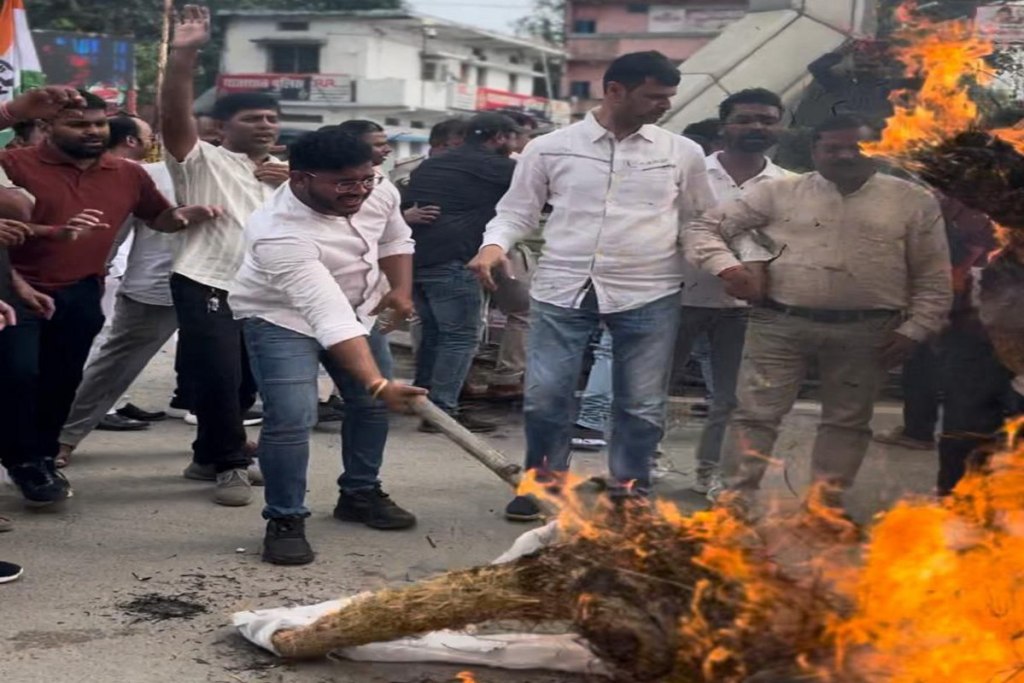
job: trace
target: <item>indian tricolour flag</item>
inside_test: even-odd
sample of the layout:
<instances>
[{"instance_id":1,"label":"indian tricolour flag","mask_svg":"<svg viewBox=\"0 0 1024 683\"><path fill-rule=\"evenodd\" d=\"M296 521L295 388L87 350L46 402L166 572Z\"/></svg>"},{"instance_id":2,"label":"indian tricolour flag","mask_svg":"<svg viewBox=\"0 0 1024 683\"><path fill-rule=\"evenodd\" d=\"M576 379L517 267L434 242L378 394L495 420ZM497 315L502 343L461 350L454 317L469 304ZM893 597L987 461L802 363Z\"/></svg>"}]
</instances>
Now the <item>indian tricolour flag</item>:
<instances>
[{"instance_id":1,"label":"indian tricolour flag","mask_svg":"<svg viewBox=\"0 0 1024 683\"><path fill-rule=\"evenodd\" d=\"M0 12L0 101L9 100L24 88L41 84L43 79L41 67L29 27L23 0L2 0L3 6Z\"/></svg>"}]
</instances>

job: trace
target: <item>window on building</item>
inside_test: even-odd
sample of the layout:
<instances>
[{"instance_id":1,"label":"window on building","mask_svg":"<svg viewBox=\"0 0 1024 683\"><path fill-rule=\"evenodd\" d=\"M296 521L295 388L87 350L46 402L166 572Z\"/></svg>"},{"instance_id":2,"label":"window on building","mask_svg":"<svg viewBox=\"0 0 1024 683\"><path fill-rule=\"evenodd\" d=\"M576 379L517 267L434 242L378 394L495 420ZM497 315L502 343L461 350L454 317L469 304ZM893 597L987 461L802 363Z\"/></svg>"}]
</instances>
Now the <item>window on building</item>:
<instances>
[{"instance_id":1,"label":"window on building","mask_svg":"<svg viewBox=\"0 0 1024 683\"><path fill-rule=\"evenodd\" d=\"M517 93L519 85L519 78L518 74L509 74L509 85L508 90L513 93Z\"/></svg>"},{"instance_id":2,"label":"window on building","mask_svg":"<svg viewBox=\"0 0 1024 683\"><path fill-rule=\"evenodd\" d=\"M580 99L586 100L591 98L591 83L588 81L573 81L570 85L570 96Z\"/></svg>"},{"instance_id":3,"label":"window on building","mask_svg":"<svg viewBox=\"0 0 1024 683\"><path fill-rule=\"evenodd\" d=\"M471 74L471 66L466 63L462 63L460 67L460 83L468 84L470 80Z\"/></svg>"},{"instance_id":4,"label":"window on building","mask_svg":"<svg viewBox=\"0 0 1024 683\"><path fill-rule=\"evenodd\" d=\"M649 12L649 5L645 3L628 3L627 6L627 12L632 13L636 13L645 14Z\"/></svg>"},{"instance_id":5,"label":"window on building","mask_svg":"<svg viewBox=\"0 0 1024 683\"><path fill-rule=\"evenodd\" d=\"M320 45L304 45L275 44L269 46L269 72L274 73L292 73L299 74L320 72Z\"/></svg>"},{"instance_id":6,"label":"window on building","mask_svg":"<svg viewBox=\"0 0 1024 683\"><path fill-rule=\"evenodd\" d=\"M410 120L410 128L417 129L422 129L426 128L425 122L420 120Z\"/></svg>"},{"instance_id":7,"label":"window on building","mask_svg":"<svg viewBox=\"0 0 1024 683\"><path fill-rule=\"evenodd\" d=\"M592 34L596 33L596 20L582 19L578 19L573 22L573 32L579 34Z\"/></svg>"},{"instance_id":8,"label":"window on building","mask_svg":"<svg viewBox=\"0 0 1024 683\"><path fill-rule=\"evenodd\" d=\"M393 117L386 117L384 120L385 125L390 126L400 126L400 119Z\"/></svg>"},{"instance_id":9,"label":"window on building","mask_svg":"<svg viewBox=\"0 0 1024 683\"><path fill-rule=\"evenodd\" d=\"M486 67L477 67L476 73L477 75L476 81L476 85L483 87L487 87L487 77L488 75Z\"/></svg>"},{"instance_id":10,"label":"window on building","mask_svg":"<svg viewBox=\"0 0 1024 683\"><path fill-rule=\"evenodd\" d=\"M509 63L514 64L522 64L522 59L521 55L517 54L513 54L509 56Z\"/></svg>"},{"instance_id":11,"label":"window on building","mask_svg":"<svg viewBox=\"0 0 1024 683\"><path fill-rule=\"evenodd\" d=\"M440 71L440 66L438 62L429 60L422 61L421 72L421 80L426 81L435 81L439 80L438 75Z\"/></svg>"},{"instance_id":12,"label":"window on building","mask_svg":"<svg viewBox=\"0 0 1024 683\"><path fill-rule=\"evenodd\" d=\"M301 21L282 21L277 24L278 31L309 31L309 22Z\"/></svg>"}]
</instances>

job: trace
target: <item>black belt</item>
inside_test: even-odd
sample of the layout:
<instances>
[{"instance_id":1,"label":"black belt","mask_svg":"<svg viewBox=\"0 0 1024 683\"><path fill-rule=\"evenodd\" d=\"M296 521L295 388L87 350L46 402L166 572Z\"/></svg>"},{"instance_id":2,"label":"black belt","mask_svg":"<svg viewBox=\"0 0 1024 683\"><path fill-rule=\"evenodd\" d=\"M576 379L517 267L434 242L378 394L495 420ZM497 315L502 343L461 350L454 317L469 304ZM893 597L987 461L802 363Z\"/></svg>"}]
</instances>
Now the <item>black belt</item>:
<instances>
[{"instance_id":1,"label":"black belt","mask_svg":"<svg viewBox=\"0 0 1024 683\"><path fill-rule=\"evenodd\" d=\"M820 309L786 305L773 300L767 299L760 304L762 307L788 315L822 323L848 323L893 316L901 315L901 311L888 309L868 309L856 310L834 309Z\"/></svg>"}]
</instances>

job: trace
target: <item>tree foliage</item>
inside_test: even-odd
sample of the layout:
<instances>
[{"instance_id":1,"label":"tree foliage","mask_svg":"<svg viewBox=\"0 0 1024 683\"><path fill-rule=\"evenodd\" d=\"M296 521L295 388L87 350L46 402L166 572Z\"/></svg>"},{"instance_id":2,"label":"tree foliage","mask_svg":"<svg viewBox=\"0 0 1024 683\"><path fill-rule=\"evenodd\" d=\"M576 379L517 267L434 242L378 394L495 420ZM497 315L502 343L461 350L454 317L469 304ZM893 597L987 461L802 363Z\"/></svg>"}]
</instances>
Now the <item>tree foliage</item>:
<instances>
[{"instance_id":1,"label":"tree foliage","mask_svg":"<svg viewBox=\"0 0 1024 683\"><path fill-rule=\"evenodd\" d=\"M566 7L565 0L534 0L533 10L530 14L521 18L515 22L516 34L544 41L553 45L564 45L566 36L565 17Z\"/></svg>"},{"instance_id":2,"label":"tree foliage","mask_svg":"<svg viewBox=\"0 0 1024 683\"><path fill-rule=\"evenodd\" d=\"M94 0L30 0L26 5L31 28L135 36L136 77L141 103L152 101L156 81L158 47L162 23L163 0L112 0L106 3ZM291 10L300 9L307 12L382 9L400 9L405 6L402 0L264 0L207 0L207 4L214 15L214 43L204 51L197 79L197 87L203 89L212 86L215 81L220 62L223 35L222 26L216 19L217 11L232 9L270 9Z\"/></svg>"}]
</instances>

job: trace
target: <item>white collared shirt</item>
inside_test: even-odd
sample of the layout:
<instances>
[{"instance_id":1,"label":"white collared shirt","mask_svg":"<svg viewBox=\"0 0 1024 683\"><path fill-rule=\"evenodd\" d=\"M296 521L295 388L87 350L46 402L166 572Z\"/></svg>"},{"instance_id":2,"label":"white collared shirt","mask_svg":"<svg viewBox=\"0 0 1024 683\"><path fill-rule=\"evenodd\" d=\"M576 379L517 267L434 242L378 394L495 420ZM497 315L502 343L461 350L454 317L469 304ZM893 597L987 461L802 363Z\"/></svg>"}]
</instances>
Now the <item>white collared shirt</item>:
<instances>
[{"instance_id":1,"label":"white collared shirt","mask_svg":"<svg viewBox=\"0 0 1024 683\"><path fill-rule=\"evenodd\" d=\"M618 141L590 114L581 122L532 140L518 161L510 189L497 206L497 216L489 222L482 245L497 245L507 250L537 230L544 205L550 204L553 212L543 228L544 248L531 286L531 296L541 302L568 308L579 307L592 282L602 314L634 309L679 291L683 280L684 262L680 246L681 226L715 203L699 145L654 125L646 125L627 138Z\"/></svg>"},{"instance_id":2,"label":"white collared shirt","mask_svg":"<svg viewBox=\"0 0 1024 683\"><path fill-rule=\"evenodd\" d=\"M703 308L739 308L749 306L746 302L726 294L724 284L720 278L687 262L685 280L682 295L682 305ZM769 159L765 158L766 163L762 171L739 186L721 163L719 157L720 151L706 157L705 161L710 185L719 204L734 200L751 187L763 181L793 175L792 173L776 165ZM768 261L773 257L772 252L759 244L750 234L742 234L729 244L742 261Z\"/></svg>"},{"instance_id":3,"label":"white collared shirt","mask_svg":"<svg viewBox=\"0 0 1024 683\"><path fill-rule=\"evenodd\" d=\"M267 203L249 217L244 236L244 259L230 288L229 303L236 319L257 317L284 328L315 338L325 348L352 338L367 335L376 321L371 313L389 288L386 277L380 271L378 259L413 252L414 245L409 228L401 216L397 190L389 183L381 184L367 199L359 213L349 218L321 214L300 201L287 183L276 191Z\"/></svg>"},{"instance_id":4,"label":"white collared shirt","mask_svg":"<svg viewBox=\"0 0 1024 683\"><path fill-rule=\"evenodd\" d=\"M174 261L174 272L211 287L224 290L228 288L243 258L243 230L250 215L261 206L274 192L274 187L256 178L255 173L257 166L247 155L199 141L181 163L168 154L167 165L172 177L178 202L188 205L214 205L224 208L224 215L199 227L186 229L181 248Z\"/></svg>"}]
</instances>

